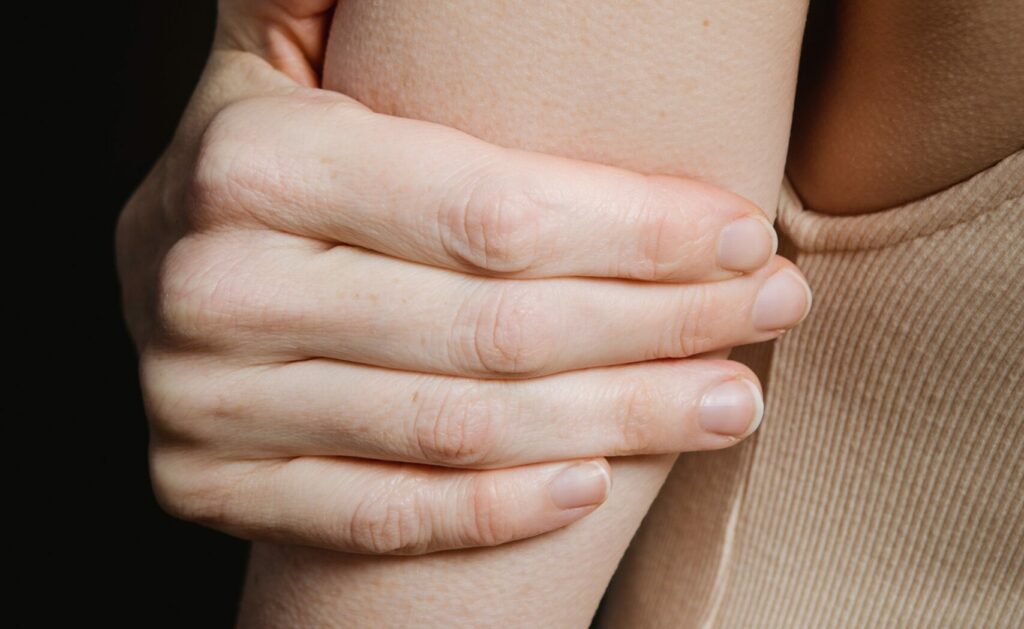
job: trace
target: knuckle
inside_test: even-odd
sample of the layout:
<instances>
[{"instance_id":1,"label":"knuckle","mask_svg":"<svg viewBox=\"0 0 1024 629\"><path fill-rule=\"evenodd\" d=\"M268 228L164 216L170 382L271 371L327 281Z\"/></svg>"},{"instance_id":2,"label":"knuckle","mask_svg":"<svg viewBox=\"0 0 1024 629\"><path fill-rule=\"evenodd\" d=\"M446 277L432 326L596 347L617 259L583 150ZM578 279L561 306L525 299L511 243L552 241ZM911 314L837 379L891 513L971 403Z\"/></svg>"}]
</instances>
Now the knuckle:
<instances>
[{"instance_id":1,"label":"knuckle","mask_svg":"<svg viewBox=\"0 0 1024 629\"><path fill-rule=\"evenodd\" d=\"M249 218L255 200L274 191L281 180L281 160L277 158L274 142L269 141L267 119L273 107L266 98L254 98L233 103L216 113L211 122L200 137L196 156L186 187L186 215L193 226L200 229Z\"/></svg>"},{"instance_id":2,"label":"knuckle","mask_svg":"<svg viewBox=\"0 0 1024 629\"><path fill-rule=\"evenodd\" d=\"M640 378L635 378L626 381L618 401L615 419L617 445L614 455L626 455L653 452L661 440L658 419L661 415L661 395L648 380Z\"/></svg>"},{"instance_id":3,"label":"knuckle","mask_svg":"<svg viewBox=\"0 0 1024 629\"><path fill-rule=\"evenodd\" d=\"M465 514L462 526L461 544L465 546L493 546L513 538L512 524L508 516L509 501L502 491L495 475L490 473L475 474L468 483Z\"/></svg>"},{"instance_id":4,"label":"knuckle","mask_svg":"<svg viewBox=\"0 0 1024 629\"><path fill-rule=\"evenodd\" d=\"M224 312L232 293L238 292L230 273L225 273L218 253L214 247L207 246L202 239L192 236L178 241L168 252L162 263L158 276L157 311L162 330L169 338L186 343L206 338L215 312Z\"/></svg>"},{"instance_id":5,"label":"knuckle","mask_svg":"<svg viewBox=\"0 0 1024 629\"><path fill-rule=\"evenodd\" d=\"M486 181L475 186L464 202L442 205L440 223L444 232L444 241L449 254L474 270L496 273L513 274L526 272L535 266L540 254L543 212L536 200L529 193L511 191L512 186Z\"/></svg>"},{"instance_id":6,"label":"knuckle","mask_svg":"<svg viewBox=\"0 0 1024 629\"><path fill-rule=\"evenodd\" d=\"M350 516L348 537L354 549L358 552L370 554L418 554L426 551L430 537L429 518L424 517L416 492L401 493L402 483L387 489L371 493L361 498Z\"/></svg>"},{"instance_id":7,"label":"knuckle","mask_svg":"<svg viewBox=\"0 0 1024 629\"><path fill-rule=\"evenodd\" d=\"M468 355L468 362L485 373L509 376L530 376L539 374L551 364L558 340L556 311L547 312L537 288L522 282L510 281L491 286L473 315L475 320L468 326L457 325L457 329L470 329L469 338L464 340L461 355Z\"/></svg>"},{"instance_id":8,"label":"knuckle","mask_svg":"<svg viewBox=\"0 0 1024 629\"><path fill-rule=\"evenodd\" d=\"M145 352L140 356L139 369L139 381L144 407L154 438L164 442L183 443L193 443L196 439L198 431L194 420L199 414L193 412L193 403L195 399L188 387L182 380L180 371L173 366L170 360Z\"/></svg>"},{"instance_id":9,"label":"knuckle","mask_svg":"<svg viewBox=\"0 0 1024 629\"><path fill-rule=\"evenodd\" d=\"M709 321L707 314L714 311L711 307L713 300L713 285L694 284L686 287L680 294L673 309L673 323L666 328L668 335L664 341L665 349L662 355L672 357L686 357L702 353L714 347L713 322Z\"/></svg>"},{"instance_id":10,"label":"knuckle","mask_svg":"<svg viewBox=\"0 0 1024 629\"><path fill-rule=\"evenodd\" d=\"M687 226L681 213L671 210L660 204L654 204L645 210L645 217L642 228L647 237L643 240L644 244L642 272L642 279L656 281L670 277L680 266L682 252L686 249Z\"/></svg>"},{"instance_id":11,"label":"knuckle","mask_svg":"<svg viewBox=\"0 0 1024 629\"><path fill-rule=\"evenodd\" d=\"M419 452L426 462L443 465L463 467L487 464L493 461L499 436L502 411L498 402L488 397L463 391L448 390L436 404L422 407L417 413L414 427L416 444Z\"/></svg>"},{"instance_id":12,"label":"knuckle","mask_svg":"<svg viewBox=\"0 0 1024 629\"><path fill-rule=\"evenodd\" d=\"M164 336L178 345L215 344L247 328L256 329L287 324L298 305L294 300L277 299L275 291L280 289L279 283L262 271L258 253L231 246L210 235L191 235L177 242L168 252L159 270L156 299L158 320Z\"/></svg>"},{"instance_id":13,"label":"knuckle","mask_svg":"<svg viewBox=\"0 0 1024 629\"><path fill-rule=\"evenodd\" d=\"M251 392L244 390L238 381L243 379L236 374L231 375L199 365L189 358L154 355L147 352L140 357L139 378L145 410L154 438L165 444L189 448L207 446L226 447L226 437L234 434L231 425L251 418L259 412Z\"/></svg>"},{"instance_id":14,"label":"knuckle","mask_svg":"<svg viewBox=\"0 0 1024 629\"><path fill-rule=\"evenodd\" d=\"M230 508L230 491L218 472L196 462L189 457L157 447L152 450L150 457L150 467L151 483L157 503L165 512L176 518L219 529L231 526Z\"/></svg>"}]
</instances>

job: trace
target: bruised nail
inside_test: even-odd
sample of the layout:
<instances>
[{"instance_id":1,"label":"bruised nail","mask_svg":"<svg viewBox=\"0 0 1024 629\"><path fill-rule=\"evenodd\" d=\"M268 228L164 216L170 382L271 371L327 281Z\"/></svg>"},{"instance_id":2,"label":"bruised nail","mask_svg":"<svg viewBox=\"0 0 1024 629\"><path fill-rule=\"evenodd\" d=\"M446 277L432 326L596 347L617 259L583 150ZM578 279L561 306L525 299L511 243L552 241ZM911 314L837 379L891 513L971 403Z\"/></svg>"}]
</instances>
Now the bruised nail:
<instances>
[{"instance_id":1,"label":"bruised nail","mask_svg":"<svg viewBox=\"0 0 1024 629\"><path fill-rule=\"evenodd\" d=\"M610 476L604 466L596 462L587 462L572 465L560 472L549 484L549 491L553 502L558 508L566 510L596 505L602 503L607 497L611 482Z\"/></svg>"},{"instance_id":2,"label":"bruised nail","mask_svg":"<svg viewBox=\"0 0 1024 629\"><path fill-rule=\"evenodd\" d=\"M702 428L712 433L740 437L745 436L756 430L760 423L764 412L764 404L761 392L755 384L746 379L737 379L720 383L709 390L702 398L699 413L699 420Z\"/></svg>"},{"instance_id":3,"label":"bruised nail","mask_svg":"<svg viewBox=\"0 0 1024 629\"><path fill-rule=\"evenodd\" d=\"M791 328L801 322L809 312L811 303L811 293L808 285L802 277L790 269L784 269L777 272L765 282L757 296L753 309L752 317L753 325L760 330L769 331Z\"/></svg>"},{"instance_id":4,"label":"bruised nail","mask_svg":"<svg viewBox=\"0 0 1024 629\"><path fill-rule=\"evenodd\" d=\"M718 264L725 269L735 271L751 271L760 268L770 260L777 248L777 236L775 230L765 218L743 217L730 223L720 232L717 252Z\"/></svg>"}]
</instances>

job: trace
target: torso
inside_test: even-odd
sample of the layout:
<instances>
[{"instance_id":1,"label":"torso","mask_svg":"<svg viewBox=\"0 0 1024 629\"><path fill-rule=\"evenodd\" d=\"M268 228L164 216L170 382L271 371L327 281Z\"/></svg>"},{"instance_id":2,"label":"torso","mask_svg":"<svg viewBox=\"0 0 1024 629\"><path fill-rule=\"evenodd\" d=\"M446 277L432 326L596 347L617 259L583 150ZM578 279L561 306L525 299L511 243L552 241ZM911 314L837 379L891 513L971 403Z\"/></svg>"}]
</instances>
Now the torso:
<instances>
[{"instance_id":1,"label":"torso","mask_svg":"<svg viewBox=\"0 0 1024 629\"><path fill-rule=\"evenodd\" d=\"M905 0L811 1L798 88L797 101L787 173L805 203L820 212L861 213L903 204L964 180L1024 146L1024 6L1017 0L977 2Z\"/></svg>"}]
</instances>

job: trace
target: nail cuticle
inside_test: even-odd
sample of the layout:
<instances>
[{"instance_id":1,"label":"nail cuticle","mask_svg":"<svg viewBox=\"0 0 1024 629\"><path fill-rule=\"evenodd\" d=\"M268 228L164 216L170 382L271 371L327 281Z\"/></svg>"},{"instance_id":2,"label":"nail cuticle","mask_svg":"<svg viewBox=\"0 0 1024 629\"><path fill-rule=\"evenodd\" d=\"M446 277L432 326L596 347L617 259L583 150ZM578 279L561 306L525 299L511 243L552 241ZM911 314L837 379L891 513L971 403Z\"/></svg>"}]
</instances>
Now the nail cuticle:
<instances>
[{"instance_id":1,"label":"nail cuticle","mask_svg":"<svg viewBox=\"0 0 1024 629\"><path fill-rule=\"evenodd\" d=\"M777 249L777 235L769 222L765 218L754 216L747 216L735 220L724 227L719 235L717 250L717 258L719 266L726 270L748 272L760 268L769 261Z\"/></svg>"},{"instance_id":2,"label":"nail cuticle","mask_svg":"<svg viewBox=\"0 0 1024 629\"><path fill-rule=\"evenodd\" d=\"M779 332L795 327L809 315L811 304L811 293L809 287L802 277L789 269L782 269L766 280L757 295L752 311L752 322L755 328L768 332Z\"/></svg>"},{"instance_id":3,"label":"nail cuticle","mask_svg":"<svg viewBox=\"0 0 1024 629\"><path fill-rule=\"evenodd\" d=\"M744 378L739 378L718 383L706 392L700 402L699 421L702 428L708 432L738 440L750 434L757 429L763 416L764 406L762 395L759 388L755 384Z\"/></svg>"}]
</instances>

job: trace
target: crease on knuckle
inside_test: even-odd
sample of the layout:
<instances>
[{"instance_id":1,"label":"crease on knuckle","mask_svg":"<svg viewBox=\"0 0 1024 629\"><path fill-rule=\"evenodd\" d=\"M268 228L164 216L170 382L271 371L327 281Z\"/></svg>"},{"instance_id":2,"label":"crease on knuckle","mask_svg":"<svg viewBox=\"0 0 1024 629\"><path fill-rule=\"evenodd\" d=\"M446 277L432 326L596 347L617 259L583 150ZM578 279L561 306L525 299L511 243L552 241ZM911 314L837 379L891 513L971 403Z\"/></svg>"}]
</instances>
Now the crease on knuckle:
<instances>
[{"instance_id":1,"label":"crease on knuckle","mask_svg":"<svg viewBox=\"0 0 1024 629\"><path fill-rule=\"evenodd\" d=\"M271 329L284 327L301 315L302 304L298 300L281 298L286 286L270 277L258 253L231 246L212 236L192 236L183 239L174 245L164 260L159 273L156 301L160 330L166 340L182 346L203 345L216 347L245 330Z\"/></svg>"},{"instance_id":2,"label":"crease on knuckle","mask_svg":"<svg viewBox=\"0 0 1024 629\"><path fill-rule=\"evenodd\" d=\"M213 430L211 412L220 412L223 405L231 404L227 399L233 397L223 391L219 378L210 378L206 372L197 377L195 366L189 362L145 352L139 358L139 380L144 408L150 427L152 439L163 444L172 444L178 447L193 447L205 443L217 442Z\"/></svg>"},{"instance_id":3,"label":"crease on knuckle","mask_svg":"<svg viewBox=\"0 0 1024 629\"><path fill-rule=\"evenodd\" d=\"M623 275L647 281L659 281L672 277L679 269L685 250L684 244L688 236L689 228L680 212L676 211L676 204L664 199L665 194L661 190L657 181L650 177L642 177L637 184L638 189L632 197L635 201L628 212L629 224L637 226L642 237L638 239L639 250L619 262L619 272Z\"/></svg>"},{"instance_id":4,"label":"crease on knuckle","mask_svg":"<svg viewBox=\"0 0 1024 629\"><path fill-rule=\"evenodd\" d=\"M371 492L361 498L350 516L348 536L356 551L371 554L418 554L426 551L431 535L430 519L426 516L417 487L408 487L408 483L415 483L415 480L406 479L379 490Z\"/></svg>"},{"instance_id":5,"label":"crease on knuckle","mask_svg":"<svg viewBox=\"0 0 1024 629\"><path fill-rule=\"evenodd\" d=\"M266 119L270 110L262 99L249 99L230 104L215 114L211 122L200 137L198 149L185 190L185 210L189 224L198 230L209 229L229 223L261 223L255 210L261 197L281 198L282 181L288 176L284 162L280 159L274 142L270 140Z\"/></svg>"},{"instance_id":6,"label":"crease on knuckle","mask_svg":"<svg viewBox=\"0 0 1024 629\"><path fill-rule=\"evenodd\" d=\"M502 182L485 176L482 180L475 182L463 200L446 202L441 205L439 223L442 229L442 240L448 254L469 268L478 272L513 275L527 272L536 266L541 247L543 210L534 195L527 191L517 190L514 182Z\"/></svg>"},{"instance_id":7,"label":"crease on knuckle","mask_svg":"<svg viewBox=\"0 0 1024 629\"><path fill-rule=\"evenodd\" d=\"M520 283L504 283L492 289L482 301L482 305L477 312L465 353L470 354L469 363L474 364L486 374L523 377L537 375L550 365L556 342L554 313L545 312L543 305L535 294L536 288Z\"/></svg>"},{"instance_id":8,"label":"crease on knuckle","mask_svg":"<svg viewBox=\"0 0 1024 629\"><path fill-rule=\"evenodd\" d=\"M224 531L233 524L232 508L233 500L232 484L224 479L222 471L208 463L198 463L191 457L181 453L168 451L163 448L154 448L150 455L150 471L152 488L158 505L170 516Z\"/></svg>"},{"instance_id":9,"label":"crease on knuckle","mask_svg":"<svg viewBox=\"0 0 1024 629\"><path fill-rule=\"evenodd\" d=\"M417 450L425 461L434 464L461 467L482 465L492 462L497 441L500 422L500 410L495 400L465 390L453 384L438 399L436 403L422 405L416 412L413 428Z\"/></svg>"},{"instance_id":10,"label":"crease on knuckle","mask_svg":"<svg viewBox=\"0 0 1024 629\"><path fill-rule=\"evenodd\" d=\"M672 311L675 315L675 324L668 327L669 336L665 341L666 348L662 355L669 357L685 357L703 353L713 347L712 322L708 320L708 313L714 311L710 308L713 301L711 291L715 289L706 285L697 284L686 287L680 294Z\"/></svg>"},{"instance_id":11,"label":"crease on knuckle","mask_svg":"<svg viewBox=\"0 0 1024 629\"><path fill-rule=\"evenodd\" d=\"M649 237L645 251L646 269L646 279L654 281L665 279L671 276L680 266L680 241L684 228L680 214L660 208L648 210L649 217L647 223Z\"/></svg>"},{"instance_id":12,"label":"crease on knuckle","mask_svg":"<svg viewBox=\"0 0 1024 629\"><path fill-rule=\"evenodd\" d=\"M473 476L467 483L465 503L466 507L466 516L463 522L464 526L460 542L465 546L492 546L514 539L514 532L508 514L509 502L501 490L496 475L492 473L481 473Z\"/></svg>"},{"instance_id":13,"label":"crease on knuckle","mask_svg":"<svg viewBox=\"0 0 1024 629\"><path fill-rule=\"evenodd\" d=\"M658 420L660 416L661 405L659 392L647 379L634 377L626 380L619 398L615 420L617 429L615 450L608 455L617 456L648 453L653 453L655 445L659 443L660 439Z\"/></svg>"}]
</instances>

